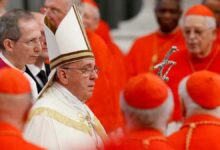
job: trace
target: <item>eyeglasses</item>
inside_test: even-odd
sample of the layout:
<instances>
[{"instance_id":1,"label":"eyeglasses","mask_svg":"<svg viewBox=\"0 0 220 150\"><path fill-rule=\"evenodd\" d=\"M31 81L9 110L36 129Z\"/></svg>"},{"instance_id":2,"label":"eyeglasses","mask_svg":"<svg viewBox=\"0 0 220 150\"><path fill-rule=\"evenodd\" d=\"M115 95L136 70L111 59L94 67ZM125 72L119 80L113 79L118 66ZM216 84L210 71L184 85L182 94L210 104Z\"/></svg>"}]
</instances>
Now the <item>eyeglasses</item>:
<instances>
[{"instance_id":1,"label":"eyeglasses","mask_svg":"<svg viewBox=\"0 0 220 150\"><path fill-rule=\"evenodd\" d=\"M80 71L84 77L88 77L89 76L93 73L95 72L97 75L99 73L99 69L96 65L94 68L80 68L68 67L64 67L61 69L71 69Z\"/></svg>"}]
</instances>

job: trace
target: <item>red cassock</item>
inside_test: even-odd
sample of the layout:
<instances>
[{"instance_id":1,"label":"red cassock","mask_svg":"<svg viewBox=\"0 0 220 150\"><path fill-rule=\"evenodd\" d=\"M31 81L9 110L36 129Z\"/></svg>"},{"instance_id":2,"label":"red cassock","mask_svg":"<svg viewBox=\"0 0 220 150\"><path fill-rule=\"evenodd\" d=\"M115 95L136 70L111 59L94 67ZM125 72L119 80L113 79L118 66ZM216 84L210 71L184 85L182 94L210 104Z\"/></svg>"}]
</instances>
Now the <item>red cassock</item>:
<instances>
[{"instance_id":1,"label":"red cassock","mask_svg":"<svg viewBox=\"0 0 220 150\"><path fill-rule=\"evenodd\" d=\"M176 46L181 50L185 47L185 43L184 38L182 34L182 32L178 27L175 32L168 34L163 34L158 31L154 32L151 34L138 38L134 43L125 60L128 77L134 76L138 74L147 72L152 71L152 67L163 59L166 53L170 50L171 46Z\"/></svg>"},{"instance_id":2,"label":"red cassock","mask_svg":"<svg viewBox=\"0 0 220 150\"><path fill-rule=\"evenodd\" d=\"M220 134L220 119L217 118L213 116L207 115L194 115L186 120L183 126L180 130L168 137L169 142L175 149L180 150L219 150L220 148L219 136Z\"/></svg>"},{"instance_id":3,"label":"red cassock","mask_svg":"<svg viewBox=\"0 0 220 150\"><path fill-rule=\"evenodd\" d=\"M119 90L120 91L123 87L124 84L126 80L126 72L124 60L124 55L120 49L113 41L110 34L110 29L108 25L105 21L101 20L100 19L98 27L95 32L96 33L104 40L110 51L114 59L113 63L115 70L117 78L117 82L116 86Z\"/></svg>"},{"instance_id":4,"label":"red cassock","mask_svg":"<svg viewBox=\"0 0 220 150\"><path fill-rule=\"evenodd\" d=\"M98 26L96 30L95 31L96 35L97 34L106 42L112 41L112 39L110 33L110 28L108 24L103 20L100 20L98 24Z\"/></svg>"},{"instance_id":5,"label":"red cassock","mask_svg":"<svg viewBox=\"0 0 220 150\"><path fill-rule=\"evenodd\" d=\"M0 122L0 149L3 150L43 150L43 149L39 147L27 142L22 138L22 134L19 130L12 126L6 123Z\"/></svg>"},{"instance_id":6,"label":"red cassock","mask_svg":"<svg viewBox=\"0 0 220 150\"><path fill-rule=\"evenodd\" d=\"M112 42L107 42L109 43L106 43L108 47L110 52L114 59L113 62L113 66L115 71L116 77L116 90L118 94L117 95L119 100L120 91L122 90L122 89L125 83L126 79L126 72L124 60L124 56L119 48L116 44Z\"/></svg>"},{"instance_id":7,"label":"red cassock","mask_svg":"<svg viewBox=\"0 0 220 150\"><path fill-rule=\"evenodd\" d=\"M220 27L218 27L216 32L217 34L216 42L219 44L220 42Z\"/></svg>"},{"instance_id":8,"label":"red cassock","mask_svg":"<svg viewBox=\"0 0 220 150\"><path fill-rule=\"evenodd\" d=\"M145 130L142 130L136 131L129 133L116 144L114 143L107 145L105 150L174 150L169 144L167 140L163 134L158 131L153 129L149 129Z\"/></svg>"},{"instance_id":9,"label":"red cassock","mask_svg":"<svg viewBox=\"0 0 220 150\"><path fill-rule=\"evenodd\" d=\"M5 67L9 67L0 57L0 69Z\"/></svg>"},{"instance_id":10,"label":"red cassock","mask_svg":"<svg viewBox=\"0 0 220 150\"><path fill-rule=\"evenodd\" d=\"M97 78L96 82L93 95L87 102L87 104L89 107L94 113L100 121L104 127L107 133L108 133L121 126L123 121L121 113L119 104L119 100L117 97L117 92L115 88L116 82L116 74L112 64L113 64L113 58L105 43L98 35L91 31L87 30L87 35L93 52L96 60L96 63L100 70L98 80Z\"/></svg>"},{"instance_id":11,"label":"red cassock","mask_svg":"<svg viewBox=\"0 0 220 150\"><path fill-rule=\"evenodd\" d=\"M178 52L174 54L171 58L173 60L177 63L171 70L168 76L169 76L170 80L168 82L169 87L172 89L174 96L174 100L175 104L173 116L172 118L177 121L181 120L183 116L182 111L182 105L179 97L178 96L178 86L180 81L186 76L192 73L193 72L201 70L207 70L212 71L218 73L220 73L220 49L220 45L214 44L213 47L212 51L209 55L208 57L202 59L194 58L190 55L186 49Z\"/></svg>"}]
</instances>

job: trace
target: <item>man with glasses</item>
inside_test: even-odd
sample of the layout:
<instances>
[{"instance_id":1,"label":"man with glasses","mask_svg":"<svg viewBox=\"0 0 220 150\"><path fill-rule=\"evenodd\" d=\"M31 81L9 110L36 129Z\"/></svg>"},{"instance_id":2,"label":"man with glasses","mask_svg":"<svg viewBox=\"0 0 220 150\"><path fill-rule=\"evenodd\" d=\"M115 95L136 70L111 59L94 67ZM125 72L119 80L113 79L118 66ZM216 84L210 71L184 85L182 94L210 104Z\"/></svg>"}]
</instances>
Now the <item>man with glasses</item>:
<instances>
[{"instance_id":1,"label":"man with glasses","mask_svg":"<svg viewBox=\"0 0 220 150\"><path fill-rule=\"evenodd\" d=\"M117 82L118 78L115 72L116 71L113 62L115 58L109 50L105 42L94 32L89 29L86 29L86 33L96 60L96 64L100 69L99 77L96 82L95 89L92 97L86 103L89 107L99 119L104 127L107 133L113 132L123 125L123 120L120 109L119 100L119 83ZM44 6L43 10L50 21L50 26L53 31L60 24L62 20L62 16L68 11L71 6L72 0L45 0ZM69 31L66 31L66 34L69 35Z\"/></svg>"},{"instance_id":2,"label":"man with glasses","mask_svg":"<svg viewBox=\"0 0 220 150\"><path fill-rule=\"evenodd\" d=\"M106 136L105 130L104 129L99 121L92 112L84 103L92 96L94 90L95 82L98 77L98 68L96 67L95 60L83 28L80 23L80 19L77 12L77 9L73 5L60 23L54 33L48 24L51 21L48 19L46 24L45 31L50 62L51 72L47 83L40 93L39 98L31 110L28 124L25 133L26 139L47 149L56 150L93 150L101 148L103 145L103 141Z\"/></svg>"},{"instance_id":3,"label":"man with glasses","mask_svg":"<svg viewBox=\"0 0 220 150\"><path fill-rule=\"evenodd\" d=\"M172 60L176 61L176 65L170 72L169 76L170 80L168 83L173 91L175 100L175 111L180 110L180 109L182 105L177 93L177 88L179 83L181 79L190 74L197 71L204 70L209 70L220 74L220 56L219 49L218 45L214 42L216 37L216 24L215 17L212 11L207 7L201 4L199 4L191 7L185 14L183 21L183 29L186 42L188 48L179 52L174 55ZM182 112L177 112L180 113Z\"/></svg>"},{"instance_id":4,"label":"man with glasses","mask_svg":"<svg viewBox=\"0 0 220 150\"><path fill-rule=\"evenodd\" d=\"M0 47L1 51L0 56L0 68L5 67L10 67L18 69L24 71L26 63L27 64L31 64L35 63L36 59L38 58L39 54L41 51L41 36L40 29L38 24L31 13L23 10L17 9L8 12L3 15L0 20ZM32 78L27 74L24 72L25 76L28 78L31 83L34 98L38 97L37 96L37 90L36 85Z\"/></svg>"}]
</instances>

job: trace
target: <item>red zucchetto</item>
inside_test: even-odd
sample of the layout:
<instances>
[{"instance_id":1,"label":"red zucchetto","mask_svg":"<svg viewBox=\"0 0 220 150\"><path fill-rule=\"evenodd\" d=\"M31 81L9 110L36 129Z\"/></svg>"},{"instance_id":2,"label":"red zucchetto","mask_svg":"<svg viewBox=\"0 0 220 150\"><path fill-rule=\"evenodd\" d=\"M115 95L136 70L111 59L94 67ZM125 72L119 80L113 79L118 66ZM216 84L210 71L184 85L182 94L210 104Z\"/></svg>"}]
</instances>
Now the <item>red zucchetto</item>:
<instances>
[{"instance_id":1,"label":"red zucchetto","mask_svg":"<svg viewBox=\"0 0 220 150\"><path fill-rule=\"evenodd\" d=\"M146 73L148 74L141 74L131 78L125 86L124 91L124 97L127 104L132 107L139 109L152 109L157 107L164 103L168 98L168 86L157 76L150 73Z\"/></svg>"},{"instance_id":2,"label":"red zucchetto","mask_svg":"<svg viewBox=\"0 0 220 150\"><path fill-rule=\"evenodd\" d=\"M210 109L220 106L220 75L216 73L208 71L200 71L193 73L186 82L186 91L193 101L199 105L205 108Z\"/></svg>"},{"instance_id":3,"label":"red zucchetto","mask_svg":"<svg viewBox=\"0 0 220 150\"><path fill-rule=\"evenodd\" d=\"M200 4L196 5L195 5L188 9L186 13L185 12L185 16L196 15L201 16L205 16L214 17L215 16L213 12L212 13L212 9L211 11L207 6Z\"/></svg>"},{"instance_id":4,"label":"red zucchetto","mask_svg":"<svg viewBox=\"0 0 220 150\"><path fill-rule=\"evenodd\" d=\"M31 89L30 84L26 77L25 77L21 71L11 68L4 68L0 70L0 93L3 94L20 94L31 93Z\"/></svg>"}]
</instances>

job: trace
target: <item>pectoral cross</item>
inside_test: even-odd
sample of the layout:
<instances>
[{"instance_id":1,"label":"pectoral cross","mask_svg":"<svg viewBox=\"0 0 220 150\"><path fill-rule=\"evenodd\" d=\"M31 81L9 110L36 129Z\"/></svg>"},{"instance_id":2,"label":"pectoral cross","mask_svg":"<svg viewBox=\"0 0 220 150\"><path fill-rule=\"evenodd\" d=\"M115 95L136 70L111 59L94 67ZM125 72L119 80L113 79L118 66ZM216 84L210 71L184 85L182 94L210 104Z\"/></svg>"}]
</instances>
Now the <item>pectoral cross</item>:
<instances>
[{"instance_id":1,"label":"pectoral cross","mask_svg":"<svg viewBox=\"0 0 220 150\"><path fill-rule=\"evenodd\" d=\"M175 62L171 60L169 60L169 58L174 52L178 51L177 47L176 46L172 46L170 50L169 50L165 56L165 57L162 61L162 62L158 64L153 67L154 71L156 69L158 69L158 72L157 73L159 77L163 80L167 82L168 80L169 82L169 77L167 76L169 72L174 65L176 65L176 62ZM163 72L165 67L167 67L165 66L169 65L166 71L164 72Z\"/></svg>"}]
</instances>

